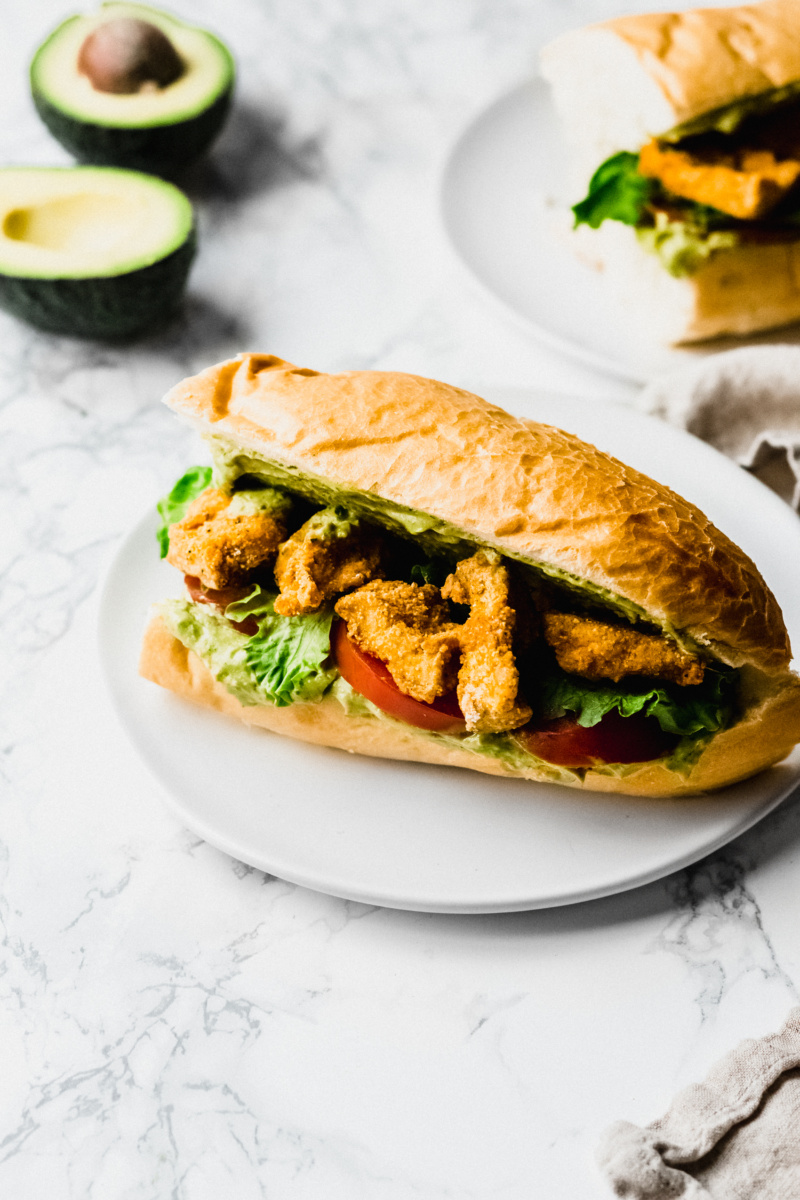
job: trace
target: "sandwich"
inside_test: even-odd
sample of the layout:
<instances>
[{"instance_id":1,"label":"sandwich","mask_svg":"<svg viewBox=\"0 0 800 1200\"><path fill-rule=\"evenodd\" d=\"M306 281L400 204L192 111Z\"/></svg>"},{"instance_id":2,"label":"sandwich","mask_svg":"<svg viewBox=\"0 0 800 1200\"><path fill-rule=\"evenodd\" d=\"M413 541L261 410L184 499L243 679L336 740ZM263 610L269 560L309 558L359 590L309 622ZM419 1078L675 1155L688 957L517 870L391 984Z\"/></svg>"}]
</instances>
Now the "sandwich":
<instances>
[{"instance_id":1,"label":"sandwich","mask_svg":"<svg viewBox=\"0 0 800 1200\"><path fill-rule=\"evenodd\" d=\"M462 767L494 775L630 794L683 795L718 788L778 762L800 738L800 679L789 670L790 645L780 608L753 563L690 503L568 432L511 416L490 402L443 383L395 372L317 373L264 354L243 354L179 383L164 402L205 437L213 464L189 469L160 504L159 542L182 594L156 603L145 636L140 669L145 678L201 705L275 733L367 755Z\"/></svg>"},{"instance_id":2,"label":"sandwich","mask_svg":"<svg viewBox=\"0 0 800 1200\"><path fill-rule=\"evenodd\" d=\"M574 157L576 250L604 271L618 296L643 315L664 341L680 343L770 329L800 320L800 1L766 0L757 4L623 17L564 34L542 50L541 65Z\"/></svg>"}]
</instances>

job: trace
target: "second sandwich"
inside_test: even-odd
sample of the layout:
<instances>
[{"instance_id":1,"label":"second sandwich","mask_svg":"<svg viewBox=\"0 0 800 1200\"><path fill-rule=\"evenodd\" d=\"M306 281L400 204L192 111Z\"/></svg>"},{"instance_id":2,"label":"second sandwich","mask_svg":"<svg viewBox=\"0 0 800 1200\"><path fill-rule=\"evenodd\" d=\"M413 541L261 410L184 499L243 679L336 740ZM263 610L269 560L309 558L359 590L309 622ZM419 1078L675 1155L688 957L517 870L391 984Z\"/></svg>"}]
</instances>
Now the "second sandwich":
<instances>
[{"instance_id":1,"label":"second sandwich","mask_svg":"<svg viewBox=\"0 0 800 1200\"><path fill-rule=\"evenodd\" d=\"M574 208L578 250L602 268L620 297L649 316L652 327L664 341L688 342L729 334L746 334L800 320L800 3L796 0L768 0L758 4L624 17L565 34L542 51L542 73L552 86L555 103L577 162L576 187L587 191Z\"/></svg>"}]
</instances>

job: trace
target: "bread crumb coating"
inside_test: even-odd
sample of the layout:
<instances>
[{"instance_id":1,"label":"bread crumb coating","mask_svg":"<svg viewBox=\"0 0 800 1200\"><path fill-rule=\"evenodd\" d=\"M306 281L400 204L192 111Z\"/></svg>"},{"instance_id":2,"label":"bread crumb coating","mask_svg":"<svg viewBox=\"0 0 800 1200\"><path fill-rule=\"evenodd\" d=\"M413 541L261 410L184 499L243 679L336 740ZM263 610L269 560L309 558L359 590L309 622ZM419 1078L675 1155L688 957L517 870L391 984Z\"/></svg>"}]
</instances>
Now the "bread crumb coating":
<instances>
[{"instance_id":1,"label":"bread crumb coating","mask_svg":"<svg viewBox=\"0 0 800 1200\"><path fill-rule=\"evenodd\" d=\"M702 683L704 675L704 664L658 635L646 634L586 617L550 611L543 615L544 638L553 649L559 665L564 671L592 679L608 679L618 682L627 675L645 675L686 686Z\"/></svg>"},{"instance_id":2,"label":"bread crumb coating","mask_svg":"<svg viewBox=\"0 0 800 1200\"><path fill-rule=\"evenodd\" d=\"M640 156L639 168L640 174L660 180L666 188L677 196L710 206L735 218L745 220L762 218L788 193L800 176L800 162L793 159L777 160L774 153L765 149L743 149L738 154L718 155L711 159L699 156L685 150L661 146L654 140L643 146Z\"/></svg>"},{"instance_id":3,"label":"bread crumb coating","mask_svg":"<svg viewBox=\"0 0 800 1200\"><path fill-rule=\"evenodd\" d=\"M349 635L363 651L380 659L386 666L400 690L418 700L428 703L454 689L458 667L459 627L451 622L438 588L430 584L420 585L398 581L375 580L337 602L334 611L346 621Z\"/></svg>"},{"instance_id":4,"label":"bread crumb coating","mask_svg":"<svg viewBox=\"0 0 800 1200\"><path fill-rule=\"evenodd\" d=\"M275 602L275 611L282 616L293 616L316 612L326 602L341 594L350 592L381 576L380 563L381 556L379 539L373 534L358 528L344 536L317 536L320 515L316 514L279 547L274 575L281 594Z\"/></svg>"},{"instance_id":5,"label":"bread crumb coating","mask_svg":"<svg viewBox=\"0 0 800 1200\"><path fill-rule=\"evenodd\" d=\"M280 543L286 537L286 527L280 516L263 509L249 510L238 501L231 511L233 497L210 486L193 502L182 520L170 526L168 561L184 573L199 578L204 587L217 590L244 581L249 573L273 559Z\"/></svg>"},{"instance_id":6,"label":"bread crumb coating","mask_svg":"<svg viewBox=\"0 0 800 1200\"><path fill-rule=\"evenodd\" d=\"M516 611L508 604L510 583L508 569L497 554L481 551L458 563L455 572L448 577L442 589L442 595L457 603L470 605L470 615L464 625L458 627L461 650L461 665L458 677L458 700L469 730L479 732L500 732L518 728L531 718L531 709L518 698L519 675L512 646L516 622Z\"/></svg>"}]
</instances>

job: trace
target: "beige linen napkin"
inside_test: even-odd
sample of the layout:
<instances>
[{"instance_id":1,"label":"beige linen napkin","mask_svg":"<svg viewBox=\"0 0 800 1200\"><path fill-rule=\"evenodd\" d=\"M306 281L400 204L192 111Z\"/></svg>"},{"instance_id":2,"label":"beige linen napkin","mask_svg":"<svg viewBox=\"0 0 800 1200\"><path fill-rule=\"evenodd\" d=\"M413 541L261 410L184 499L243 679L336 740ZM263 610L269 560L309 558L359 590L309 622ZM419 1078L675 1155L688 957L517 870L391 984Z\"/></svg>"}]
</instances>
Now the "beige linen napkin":
<instances>
[{"instance_id":1,"label":"beige linen napkin","mask_svg":"<svg viewBox=\"0 0 800 1200\"><path fill-rule=\"evenodd\" d=\"M640 1200L800 1200L800 1008L794 1008L781 1032L756 1040L746 1040L714 1067L704 1083L693 1085L677 1095L665 1116L644 1128L619 1120L604 1133L596 1157L616 1196Z\"/></svg>"},{"instance_id":2,"label":"beige linen napkin","mask_svg":"<svg viewBox=\"0 0 800 1200\"><path fill-rule=\"evenodd\" d=\"M705 357L654 381L641 392L638 407L688 430L749 469L796 508L800 507L800 347L773 345L741 348Z\"/></svg>"}]
</instances>

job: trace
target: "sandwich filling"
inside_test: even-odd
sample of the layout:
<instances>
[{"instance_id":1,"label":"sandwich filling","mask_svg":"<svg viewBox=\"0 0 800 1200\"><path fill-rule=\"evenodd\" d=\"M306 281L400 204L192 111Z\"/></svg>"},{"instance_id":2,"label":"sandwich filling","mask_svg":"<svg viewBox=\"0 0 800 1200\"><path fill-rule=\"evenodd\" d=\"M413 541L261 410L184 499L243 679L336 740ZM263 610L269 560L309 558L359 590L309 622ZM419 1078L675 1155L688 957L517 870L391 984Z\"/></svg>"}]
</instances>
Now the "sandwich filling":
<instances>
[{"instance_id":1,"label":"sandwich filling","mask_svg":"<svg viewBox=\"0 0 800 1200\"><path fill-rule=\"evenodd\" d=\"M760 102L733 106L670 131L648 143L637 153L622 150L602 163L590 181L587 197L573 207L576 226L584 224L596 229L607 219L633 226L644 247L657 254L666 268L675 276L693 275L715 253L749 242L796 241L800 233L800 100L794 87L769 93Z\"/></svg>"},{"instance_id":2,"label":"sandwich filling","mask_svg":"<svg viewBox=\"0 0 800 1200\"><path fill-rule=\"evenodd\" d=\"M245 705L311 703L330 697L353 715L398 723L422 737L440 739L471 752L496 757L515 769L532 767L560 779L593 769L621 775L658 758L677 771L688 771L708 740L736 719L737 674L672 631L656 628L633 604L538 564L514 560L425 514L400 510L373 495L351 495L211 438L216 466L189 470L159 505L161 553L185 576L185 596L161 602L159 613L173 635L200 657L215 678Z\"/></svg>"}]
</instances>

